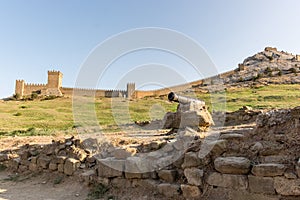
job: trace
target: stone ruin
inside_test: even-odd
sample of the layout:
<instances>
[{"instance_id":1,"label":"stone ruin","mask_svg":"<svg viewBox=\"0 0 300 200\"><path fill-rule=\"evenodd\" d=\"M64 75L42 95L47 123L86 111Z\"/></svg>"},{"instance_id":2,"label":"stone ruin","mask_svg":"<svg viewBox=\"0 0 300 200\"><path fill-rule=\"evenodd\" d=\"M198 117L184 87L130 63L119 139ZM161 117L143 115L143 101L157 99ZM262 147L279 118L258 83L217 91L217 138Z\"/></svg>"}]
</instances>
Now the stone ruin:
<instances>
[{"instance_id":1,"label":"stone ruin","mask_svg":"<svg viewBox=\"0 0 300 200\"><path fill-rule=\"evenodd\" d=\"M17 150L8 150L0 153L0 162L7 166L9 170L20 173L45 171L51 173L58 173L76 177L85 185L101 183L111 188L115 188L129 193L133 190L138 189L145 191L148 199L190 199L217 200L221 199L228 200L295 200L300 198L300 106L293 109L285 109L266 111L262 112L256 116L255 124L246 124L240 125L232 123L229 127L212 128L210 131L199 133L188 127L178 132L177 137L148 143L132 145L126 148L122 145L117 145L90 138L82 140L73 137L46 145L26 145ZM146 155L137 155L140 153L147 153L148 163L138 162ZM242 113L248 114L254 112L244 109ZM155 166L148 171L144 168L150 165ZM116 166L109 164L117 162ZM173 158L175 162L168 162Z\"/></svg>"}]
</instances>

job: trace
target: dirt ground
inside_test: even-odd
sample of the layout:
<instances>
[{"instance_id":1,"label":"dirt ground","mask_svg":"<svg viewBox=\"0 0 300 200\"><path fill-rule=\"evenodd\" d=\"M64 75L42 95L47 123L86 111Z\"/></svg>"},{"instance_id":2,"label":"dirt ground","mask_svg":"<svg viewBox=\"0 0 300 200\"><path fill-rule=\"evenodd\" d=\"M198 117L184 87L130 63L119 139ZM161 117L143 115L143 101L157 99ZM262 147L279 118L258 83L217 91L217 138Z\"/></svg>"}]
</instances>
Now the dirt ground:
<instances>
[{"instance_id":1,"label":"dirt ground","mask_svg":"<svg viewBox=\"0 0 300 200\"><path fill-rule=\"evenodd\" d=\"M49 176L49 174L31 174L27 176L22 175L22 177L15 176L11 176L5 170L0 173L0 200L78 200L86 200L89 190L87 186L82 185L72 177L66 177L62 178L54 175Z\"/></svg>"}]
</instances>

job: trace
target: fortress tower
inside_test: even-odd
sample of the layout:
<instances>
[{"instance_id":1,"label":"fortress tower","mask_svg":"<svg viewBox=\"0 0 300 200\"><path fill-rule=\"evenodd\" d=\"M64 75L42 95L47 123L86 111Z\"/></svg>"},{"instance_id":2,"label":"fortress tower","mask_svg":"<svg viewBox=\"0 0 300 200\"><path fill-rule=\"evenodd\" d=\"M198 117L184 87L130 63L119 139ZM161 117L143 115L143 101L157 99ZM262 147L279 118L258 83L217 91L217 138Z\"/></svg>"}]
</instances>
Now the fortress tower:
<instances>
[{"instance_id":1,"label":"fortress tower","mask_svg":"<svg viewBox=\"0 0 300 200\"><path fill-rule=\"evenodd\" d=\"M56 71L52 70L54 71L48 71L48 77L47 88L45 94L47 95L62 96L62 93L60 89L62 88L62 81L63 75L60 71Z\"/></svg>"},{"instance_id":2,"label":"fortress tower","mask_svg":"<svg viewBox=\"0 0 300 200\"><path fill-rule=\"evenodd\" d=\"M127 86L127 98L132 99L133 97L133 95L135 91L135 83L128 83Z\"/></svg>"},{"instance_id":3,"label":"fortress tower","mask_svg":"<svg viewBox=\"0 0 300 200\"><path fill-rule=\"evenodd\" d=\"M61 88L62 86L62 82L63 74L59 71L48 71L48 80L47 87L50 88Z\"/></svg>"},{"instance_id":4,"label":"fortress tower","mask_svg":"<svg viewBox=\"0 0 300 200\"><path fill-rule=\"evenodd\" d=\"M24 96L25 82L24 80L16 80L15 94L20 96L20 97Z\"/></svg>"}]
</instances>

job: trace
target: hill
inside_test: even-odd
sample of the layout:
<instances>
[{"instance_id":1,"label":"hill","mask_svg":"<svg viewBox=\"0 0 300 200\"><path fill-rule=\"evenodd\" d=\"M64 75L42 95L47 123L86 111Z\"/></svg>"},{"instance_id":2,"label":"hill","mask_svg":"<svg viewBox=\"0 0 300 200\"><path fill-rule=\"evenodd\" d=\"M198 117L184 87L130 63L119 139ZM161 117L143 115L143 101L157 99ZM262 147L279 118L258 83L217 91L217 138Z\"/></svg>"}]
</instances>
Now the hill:
<instances>
[{"instance_id":1,"label":"hill","mask_svg":"<svg viewBox=\"0 0 300 200\"><path fill-rule=\"evenodd\" d=\"M203 80L195 82L187 89L180 93L187 96L197 95L196 97L204 100L210 108L210 111L234 111L244 106L250 106L255 109L288 108L294 107L299 105L300 95L300 65L299 56L288 53L272 48L265 48L265 50L247 58L241 63L237 69L223 74ZM77 124L74 124L72 110L72 98L61 97L54 99L41 98L31 101L4 101L0 102L0 136L11 135L28 135L51 134L58 131L72 133ZM161 119L167 111L175 111L177 104L168 102L166 97L163 95L154 97L145 97L141 99L129 100L119 99L129 104L130 120L123 123L132 123L135 121L143 121ZM118 130L112 111L111 104L111 98L96 98L95 105L98 120L100 125L107 131L114 131ZM218 102L226 103L226 108L222 105L218 106ZM216 103L212 108L212 102Z\"/></svg>"}]
</instances>

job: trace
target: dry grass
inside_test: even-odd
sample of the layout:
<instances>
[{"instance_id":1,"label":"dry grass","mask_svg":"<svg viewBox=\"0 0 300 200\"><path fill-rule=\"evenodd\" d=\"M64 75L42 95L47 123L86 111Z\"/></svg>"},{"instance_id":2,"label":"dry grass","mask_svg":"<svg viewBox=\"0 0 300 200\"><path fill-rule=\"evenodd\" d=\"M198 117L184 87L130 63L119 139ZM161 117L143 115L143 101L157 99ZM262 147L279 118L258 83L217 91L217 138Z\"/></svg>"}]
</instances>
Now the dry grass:
<instances>
[{"instance_id":1,"label":"dry grass","mask_svg":"<svg viewBox=\"0 0 300 200\"><path fill-rule=\"evenodd\" d=\"M58 98L45 101L38 100L30 101L12 101L0 102L0 136L13 135L47 135L59 132L66 132L70 133L77 124L74 124L72 108L72 98ZM245 105L255 108L287 108L299 106L300 94L300 85L295 84L293 85L273 85L254 88L233 88L229 89L224 93L208 94L198 93L197 97L205 100L210 108L216 110L220 110L233 111L238 109ZM108 130L115 131L114 126L119 123L124 124L136 121L143 121L148 120L161 119L167 111L176 111L177 103L168 102L166 97L160 98L147 98L131 101L123 99L115 99L105 98L97 99L94 104L82 105L83 116L84 118L84 111L95 108L98 121L101 126ZM222 102L226 102L226 107L223 106ZM213 101L215 106L211 105Z\"/></svg>"}]
</instances>

